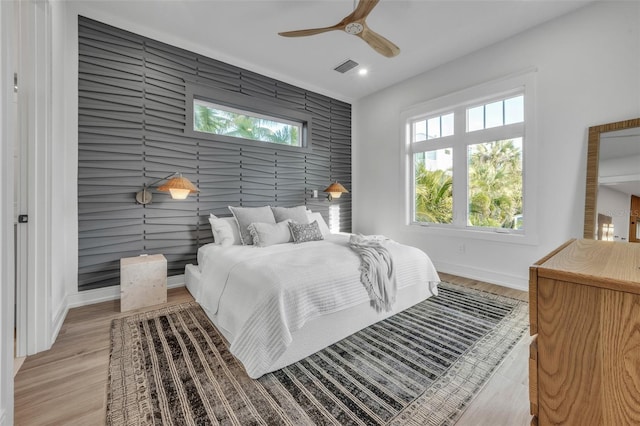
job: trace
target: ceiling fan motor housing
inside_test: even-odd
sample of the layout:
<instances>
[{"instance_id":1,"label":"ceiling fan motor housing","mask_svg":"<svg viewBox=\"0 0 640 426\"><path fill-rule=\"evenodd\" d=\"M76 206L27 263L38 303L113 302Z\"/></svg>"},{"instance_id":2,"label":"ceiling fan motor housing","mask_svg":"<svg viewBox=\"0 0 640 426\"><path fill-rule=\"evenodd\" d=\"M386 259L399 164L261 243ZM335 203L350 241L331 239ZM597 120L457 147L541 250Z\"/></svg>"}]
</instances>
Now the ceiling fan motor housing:
<instances>
[{"instance_id":1,"label":"ceiling fan motor housing","mask_svg":"<svg viewBox=\"0 0 640 426\"><path fill-rule=\"evenodd\" d=\"M355 35L359 34L363 31L364 27L362 24L355 22L351 22L345 26L344 31L350 34Z\"/></svg>"}]
</instances>

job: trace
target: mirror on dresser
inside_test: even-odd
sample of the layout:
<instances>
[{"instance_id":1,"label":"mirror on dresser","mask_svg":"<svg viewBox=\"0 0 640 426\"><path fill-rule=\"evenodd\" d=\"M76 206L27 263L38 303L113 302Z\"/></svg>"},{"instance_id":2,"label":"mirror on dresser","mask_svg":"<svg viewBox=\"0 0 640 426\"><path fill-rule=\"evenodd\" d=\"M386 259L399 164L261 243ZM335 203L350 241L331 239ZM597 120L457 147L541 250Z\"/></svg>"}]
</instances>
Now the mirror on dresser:
<instances>
[{"instance_id":1,"label":"mirror on dresser","mask_svg":"<svg viewBox=\"0 0 640 426\"><path fill-rule=\"evenodd\" d=\"M584 228L584 238L617 241L640 242L640 173L640 118L589 127Z\"/></svg>"}]
</instances>

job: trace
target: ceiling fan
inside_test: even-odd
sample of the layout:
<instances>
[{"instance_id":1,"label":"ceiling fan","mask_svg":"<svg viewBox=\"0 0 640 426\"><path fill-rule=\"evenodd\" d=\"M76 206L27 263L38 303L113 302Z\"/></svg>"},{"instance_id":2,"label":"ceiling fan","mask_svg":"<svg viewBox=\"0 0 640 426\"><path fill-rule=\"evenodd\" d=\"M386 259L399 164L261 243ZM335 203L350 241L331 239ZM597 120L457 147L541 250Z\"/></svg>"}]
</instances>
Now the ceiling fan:
<instances>
[{"instance_id":1,"label":"ceiling fan","mask_svg":"<svg viewBox=\"0 0 640 426\"><path fill-rule=\"evenodd\" d=\"M285 37L293 37L308 36L336 30L342 30L349 34L355 35L363 40L371 46L377 52L387 57L394 57L400 53L400 49L395 44L372 30L367 26L366 21L367 17L380 0L360 0L354 11L335 25L327 27L283 32L278 34Z\"/></svg>"}]
</instances>

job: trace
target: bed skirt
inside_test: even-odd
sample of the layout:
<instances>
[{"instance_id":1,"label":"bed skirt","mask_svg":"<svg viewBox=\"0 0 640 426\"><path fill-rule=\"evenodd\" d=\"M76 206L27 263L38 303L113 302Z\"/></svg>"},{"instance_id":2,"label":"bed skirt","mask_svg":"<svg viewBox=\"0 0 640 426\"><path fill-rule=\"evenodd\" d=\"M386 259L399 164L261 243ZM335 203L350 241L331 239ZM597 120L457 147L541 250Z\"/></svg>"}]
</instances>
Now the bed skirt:
<instances>
[{"instance_id":1,"label":"bed skirt","mask_svg":"<svg viewBox=\"0 0 640 426\"><path fill-rule=\"evenodd\" d=\"M406 286L398 289L396 302L390 312L377 312L371 305L369 301L307 321L301 329L292 332L293 341L282 355L273 363L262 374L274 371L296 362L372 324L389 317L410 307L432 296L437 294L437 283L431 282ZM186 287L197 301L201 291L200 273L197 266L189 264L185 269ZM228 331L218 325L217 320L217 315L212 315L204 305L202 307L213 323L229 342L234 338Z\"/></svg>"}]
</instances>

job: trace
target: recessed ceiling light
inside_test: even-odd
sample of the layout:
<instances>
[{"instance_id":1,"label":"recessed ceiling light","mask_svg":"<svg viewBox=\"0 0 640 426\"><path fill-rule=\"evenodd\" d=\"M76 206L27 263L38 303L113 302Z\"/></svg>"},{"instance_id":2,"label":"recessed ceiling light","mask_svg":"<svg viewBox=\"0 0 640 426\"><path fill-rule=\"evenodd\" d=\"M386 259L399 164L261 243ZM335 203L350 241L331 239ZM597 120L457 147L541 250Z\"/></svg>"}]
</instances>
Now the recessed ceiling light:
<instances>
[{"instance_id":1,"label":"recessed ceiling light","mask_svg":"<svg viewBox=\"0 0 640 426\"><path fill-rule=\"evenodd\" d=\"M368 71L366 68L361 68L358 72L358 74L362 76L367 75Z\"/></svg>"}]
</instances>

